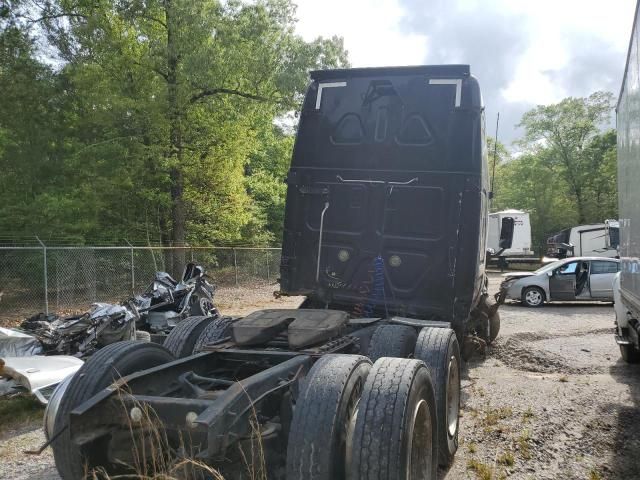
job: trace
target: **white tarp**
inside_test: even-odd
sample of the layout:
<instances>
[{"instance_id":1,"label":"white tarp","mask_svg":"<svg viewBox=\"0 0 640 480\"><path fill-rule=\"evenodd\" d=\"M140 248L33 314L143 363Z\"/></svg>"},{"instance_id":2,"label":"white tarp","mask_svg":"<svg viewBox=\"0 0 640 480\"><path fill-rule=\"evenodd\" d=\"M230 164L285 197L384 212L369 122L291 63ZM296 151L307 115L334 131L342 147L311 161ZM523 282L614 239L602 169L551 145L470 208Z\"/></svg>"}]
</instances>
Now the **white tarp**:
<instances>
[{"instance_id":1,"label":"white tarp","mask_svg":"<svg viewBox=\"0 0 640 480\"><path fill-rule=\"evenodd\" d=\"M11 329L0 327L0 357L19 357L37 355L42 354L42 347L40 342L33 336L26 333Z\"/></svg>"}]
</instances>

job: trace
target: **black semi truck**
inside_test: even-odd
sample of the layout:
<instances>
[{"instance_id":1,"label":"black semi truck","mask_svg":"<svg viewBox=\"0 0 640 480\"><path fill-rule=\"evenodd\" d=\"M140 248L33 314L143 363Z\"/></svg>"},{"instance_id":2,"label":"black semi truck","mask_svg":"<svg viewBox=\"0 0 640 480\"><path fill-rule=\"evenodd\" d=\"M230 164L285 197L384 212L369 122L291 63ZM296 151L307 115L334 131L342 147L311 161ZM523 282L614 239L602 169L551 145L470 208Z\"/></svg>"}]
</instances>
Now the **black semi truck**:
<instances>
[{"instance_id":1,"label":"black semi truck","mask_svg":"<svg viewBox=\"0 0 640 480\"><path fill-rule=\"evenodd\" d=\"M460 344L469 340L490 343L500 327L496 304L488 296L485 269L485 245L489 195L483 108L479 85L466 65L450 65L320 71L311 73L312 80L305 98L289 176L279 294L307 297L298 309L260 310L242 318L193 317L177 325L163 345L124 341L101 350L55 391L45 417L45 429L54 453L57 469L64 480L80 479L87 471L148 474L177 465L168 459L184 459L177 464L191 473L209 464L227 478L350 479L436 479L437 465L449 466L457 449L460 394ZM500 247L509 247L508 232Z\"/></svg>"}]
</instances>

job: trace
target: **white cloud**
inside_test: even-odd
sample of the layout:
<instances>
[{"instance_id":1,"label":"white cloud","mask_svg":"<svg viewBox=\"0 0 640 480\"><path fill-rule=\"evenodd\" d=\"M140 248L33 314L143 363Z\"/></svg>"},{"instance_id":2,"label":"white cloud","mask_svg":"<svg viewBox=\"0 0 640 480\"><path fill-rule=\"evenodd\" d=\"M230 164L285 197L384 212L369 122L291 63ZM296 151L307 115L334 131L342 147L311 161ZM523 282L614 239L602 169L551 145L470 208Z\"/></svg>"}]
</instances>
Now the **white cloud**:
<instances>
[{"instance_id":1,"label":"white cloud","mask_svg":"<svg viewBox=\"0 0 640 480\"><path fill-rule=\"evenodd\" d=\"M490 123L499 110L504 121L504 141L509 142L519 136L513 128L524 111L537 104L552 103L568 96L586 96L596 90L607 90L617 93L621 80L633 18L636 0L616 0L606 3L600 0L437 0L298 0L299 33L308 39L318 36L343 36L353 67L370 66L439 63L469 63L482 84Z\"/></svg>"},{"instance_id":2,"label":"white cloud","mask_svg":"<svg viewBox=\"0 0 640 480\"><path fill-rule=\"evenodd\" d=\"M407 13L396 0L298 0L297 16L299 20L297 30L305 39L310 40L318 36L328 36L337 35L343 37L353 67L422 64L426 53L426 36L421 34L401 31L400 23Z\"/></svg>"}]
</instances>

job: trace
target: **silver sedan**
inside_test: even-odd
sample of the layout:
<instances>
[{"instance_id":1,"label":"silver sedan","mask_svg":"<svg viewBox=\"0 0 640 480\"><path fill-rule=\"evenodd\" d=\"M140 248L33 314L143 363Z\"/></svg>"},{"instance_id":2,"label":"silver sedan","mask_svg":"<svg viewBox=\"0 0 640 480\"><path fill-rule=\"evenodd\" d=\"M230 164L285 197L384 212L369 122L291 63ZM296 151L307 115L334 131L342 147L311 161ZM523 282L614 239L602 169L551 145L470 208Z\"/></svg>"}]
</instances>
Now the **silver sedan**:
<instances>
[{"instance_id":1,"label":"silver sedan","mask_svg":"<svg viewBox=\"0 0 640 480\"><path fill-rule=\"evenodd\" d=\"M533 272L513 272L504 274L500 290L497 296L499 302L509 299L521 301L525 305L531 307L538 307L549 301L613 301L613 282L615 275L620 270L620 260L613 258L589 257L572 257L548 264Z\"/></svg>"}]
</instances>

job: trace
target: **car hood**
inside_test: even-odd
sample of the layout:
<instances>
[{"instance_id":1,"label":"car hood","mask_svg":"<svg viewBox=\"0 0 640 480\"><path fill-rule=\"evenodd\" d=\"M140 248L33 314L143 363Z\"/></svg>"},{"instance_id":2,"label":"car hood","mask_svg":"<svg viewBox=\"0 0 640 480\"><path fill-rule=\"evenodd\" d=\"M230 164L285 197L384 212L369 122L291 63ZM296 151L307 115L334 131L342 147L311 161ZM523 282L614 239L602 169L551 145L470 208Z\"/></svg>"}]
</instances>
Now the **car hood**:
<instances>
[{"instance_id":1,"label":"car hood","mask_svg":"<svg viewBox=\"0 0 640 480\"><path fill-rule=\"evenodd\" d=\"M515 279L519 279L528 277L535 276L534 272L513 272L511 273L506 273L502 275L502 277L506 282L506 280Z\"/></svg>"}]
</instances>

